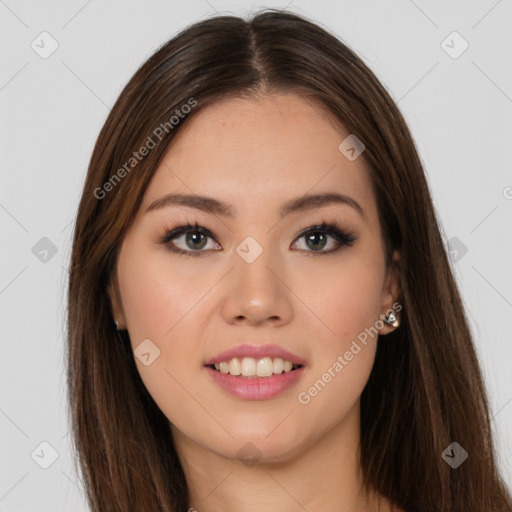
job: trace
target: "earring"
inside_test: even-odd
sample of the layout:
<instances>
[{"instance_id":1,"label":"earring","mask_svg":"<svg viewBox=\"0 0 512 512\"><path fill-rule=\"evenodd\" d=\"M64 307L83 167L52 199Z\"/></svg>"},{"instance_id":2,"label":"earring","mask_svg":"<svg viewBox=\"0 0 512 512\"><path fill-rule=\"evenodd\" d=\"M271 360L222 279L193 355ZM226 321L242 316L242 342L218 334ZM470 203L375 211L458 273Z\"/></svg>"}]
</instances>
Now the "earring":
<instances>
[{"instance_id":1,"label":"earring","mask_svg":"<svg viewBox=\"0 0 512 512\"><path fill-rule=\"evenodd\" d=\"M116 320L114 320L116 327L117 330L119 330L119 329L118 325L120 323Z\"/></svg>"},{"instance_id":2,"label":"earring","mask_svg":"<svg viewBox=\"0 0 512 512\"><path fill-rule=\"evenodd\" d=\"M383 320L385 323L393 327L397 327L399 326L399 322L394 312L392 310L389 315L386 316Z\"/></svg>"}]
</instances>

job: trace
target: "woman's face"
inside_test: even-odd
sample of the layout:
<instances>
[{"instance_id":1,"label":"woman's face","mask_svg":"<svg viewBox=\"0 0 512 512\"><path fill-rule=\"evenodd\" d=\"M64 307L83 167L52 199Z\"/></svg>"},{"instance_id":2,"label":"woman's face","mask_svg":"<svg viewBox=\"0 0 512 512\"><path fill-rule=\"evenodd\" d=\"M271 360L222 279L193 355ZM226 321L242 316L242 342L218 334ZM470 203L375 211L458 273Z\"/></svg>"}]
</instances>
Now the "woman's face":
<instances>
[{"instance_id":1,"label":"woman's face","mask_svg":"<svg viewBox=\"0 0 512 512\"><path fill-rule=\"evenodd\" d=\"M135 220L124 239L118 256L117 287L109 289L119 327L128 329L138 370L146 387L171 424L174 437L225 457L257 456L262 461L285 460L311 447L331 431L357 427L360 395L368 379L375 356L377 338L364 331L376 326L382 335L390 330L378 322L398 297L397 276L386 273L383 244L376 203L365 160L338 148L349 133L318 103L291 93L251 99L226 99L209 106L192 117L174 139L160 167L156 170ZM278 358L280 349L292 353L281 358L304 365L287 373ZM346 195L347 201L305 200L324 193ZM306 234L306 230L324 222L335 225L342 234L318 228ZM221 353L248 344L256 351L241 347L237 361ZM260 375L283 371L273 376L226 375L224 371L250 373L255 368ZM169 231L191 223L190 232L165 237ZM222 372L204 365L220 356ZM183 194L182 202L163 201L169 195ZM258 351L264 345L277 345L277 351Z\"/></svg>"}]
</instances>

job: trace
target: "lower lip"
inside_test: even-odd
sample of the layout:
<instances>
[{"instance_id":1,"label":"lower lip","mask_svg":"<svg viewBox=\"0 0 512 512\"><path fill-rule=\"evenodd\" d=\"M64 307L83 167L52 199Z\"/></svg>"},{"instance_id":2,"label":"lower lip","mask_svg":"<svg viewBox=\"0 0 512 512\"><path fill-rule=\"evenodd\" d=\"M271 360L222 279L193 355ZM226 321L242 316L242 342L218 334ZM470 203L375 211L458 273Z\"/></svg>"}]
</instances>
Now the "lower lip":
<instances>
[{"instance_id":1,"label":"lower lip","mask_svg":"<svg viewBox=\"0 0 512 512\"><path fill-rule=\"evenodd\" d=\"M303 372L304 366L292 371L272 375L268 377L238 377L215 370L209 367L204 367L219 386L226 391L236 397L247 400L268 400L280 394L299 380Z\"/></svg>"}]
</instances>

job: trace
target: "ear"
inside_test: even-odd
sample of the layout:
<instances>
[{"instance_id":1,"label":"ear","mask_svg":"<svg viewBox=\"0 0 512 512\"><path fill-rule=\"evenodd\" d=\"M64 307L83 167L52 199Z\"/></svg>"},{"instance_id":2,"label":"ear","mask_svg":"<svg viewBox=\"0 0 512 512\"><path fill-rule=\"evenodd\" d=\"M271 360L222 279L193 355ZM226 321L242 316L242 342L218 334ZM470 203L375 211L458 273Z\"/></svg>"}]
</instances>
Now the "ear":
<instances>
[{"instance_id":1,"label":"ear","mask_svg":"<svg viewBox=\"0 0 512 512\"><path fill-rule=\"evenodd\" d=\"M394 250L391 263L387 273L382 291L380 320L382 320L392 312L395 314L396 319L400 322L400 312L403 307L401 303L402 295L402 291L400 281L400 254L398 250ZM398 328L384 323L382 329L379 329L379 334L384 335L388 334Z\"/></svg>"},{"instance_id":2,"label":"ear","mask_svg":"<svg viewBox=\"0 0 512 512\"><path fill-rule=\"evenodd\" d=\"M117 277L117 271L115 268L111 275L107 292L110 300L113 319L114 322L117 321L117 329L126 329L126 321L122 304L118 282Z\"/></svg>"}]
</instances>

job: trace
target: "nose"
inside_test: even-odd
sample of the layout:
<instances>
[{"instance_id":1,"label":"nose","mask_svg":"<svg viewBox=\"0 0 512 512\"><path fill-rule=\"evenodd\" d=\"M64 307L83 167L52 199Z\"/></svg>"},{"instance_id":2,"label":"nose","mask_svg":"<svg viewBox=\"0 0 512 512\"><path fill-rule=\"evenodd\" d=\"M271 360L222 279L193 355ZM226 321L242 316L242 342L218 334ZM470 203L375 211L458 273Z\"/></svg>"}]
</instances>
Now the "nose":
<instances>
[{"instance_id":1,"label":"nose","mask_svg":"<svg viewBox=\"0 0 512 512\"><path fill-rule=\"evenodd\" d=\"M241 258L238 254L234 252L234 267L228 276L221 307L223 317L229 324L244 323L252 325L258 325L269 323L274 326L283 325L290 322L293 316L293 306L292 301L293 293L286 284L286 277L287 271L284 267L277 264L276 259L272 259L271 251L264 250L260 256L250 263Z\"/></svg>"}]
</instances>

